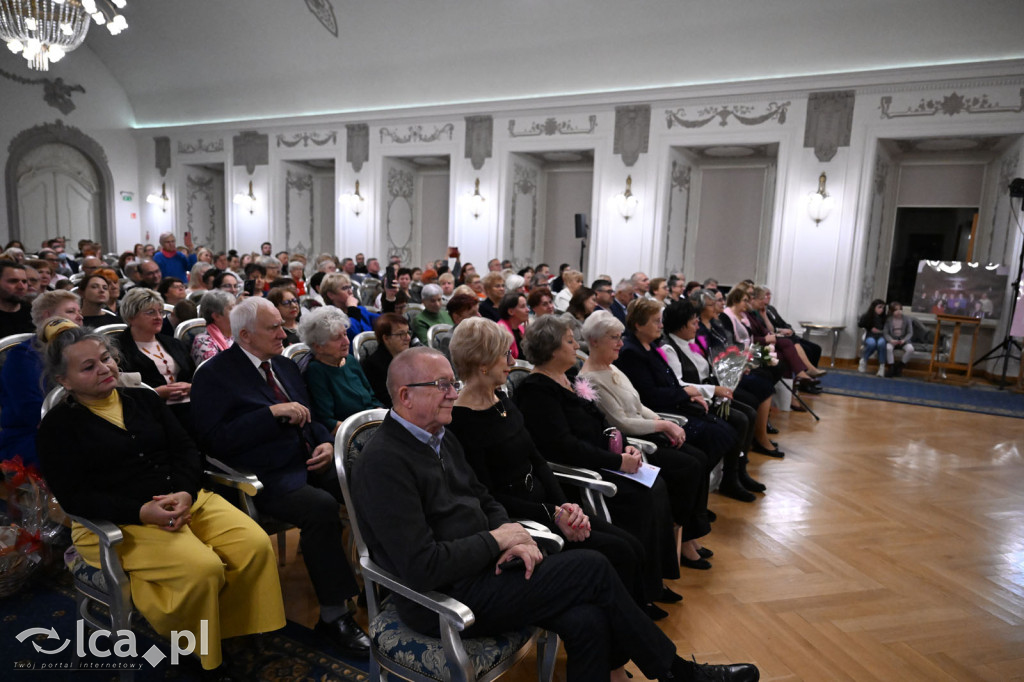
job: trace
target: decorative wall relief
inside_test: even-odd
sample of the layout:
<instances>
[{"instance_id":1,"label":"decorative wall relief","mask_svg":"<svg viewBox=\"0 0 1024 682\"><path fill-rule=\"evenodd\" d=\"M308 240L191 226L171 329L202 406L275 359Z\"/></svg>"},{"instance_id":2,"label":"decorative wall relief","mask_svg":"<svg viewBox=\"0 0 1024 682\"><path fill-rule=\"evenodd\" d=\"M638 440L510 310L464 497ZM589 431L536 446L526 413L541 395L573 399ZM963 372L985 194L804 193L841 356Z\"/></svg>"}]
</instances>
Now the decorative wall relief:
<instances>
[{"instance_id":1,"label":"decorative wall relief","mask_svg":"<svg viewBox=\"0 0 1024 682\"><path fill-rule=\"evenodd\" d=\"M346 161L351 164L355 172L360 172L363 164L369 157L369 128L368 124L346 124L347 137L346 154Z\"/></svg>"},{"instance_id":2,"label":"decorative wall relief","mask_svg":"<svg viewBox=\"0 0 1024 682\"><path fill-rule=\"evenodd\" d=\"M886 200L892 167L888 160L880 154L876 159L872 186L873 192L868 218L867 241L865 247L865 260L861 277L859 297L857 309L862 310L875 295L877 285L882 281L883 291L887 278L887 272L879 270L882 255L883 245L887 240L883 238L884 227L883 222L886 209Z\"/></svg>"},{"instance_id":3,"label":"decorative wall relief","mask_svg":"<svg viewBox=\"0 0 1024 682\"><path fill-rule=\"evenodd\" d=\"M204 140L200 137L195 144L178 141L177 150L177 154L191 154L203 152L208 153L222 152L224 148L223 138L204 143Z\"/></svg>"},{"instance_id":4,"label":"decorative wall relief","mask_svg":"<svg viewBox=\"0 0 1024 682\"><path fill-rule=\"evenodd\" d=\"M1020 91L1020 102L1016 105L1003 105L997 102L990 100L987 94L963 96L953 92L940 98L921 98L918 104L909 106L901 111L892 111L893 97L889 95L881 97L879 108L883 119L893 119L907 117L929 117L940 113L951 117L961 114L1016 113L1024 113L1024 87Z\"/></svg>"},{"instance_id":5,"label":"decorative wall relief","mask_svg":"<svg viewBox=\"0 0 1024 682\"><path fill-rule=\"evenodd\" d=\"M849 147L855 100L855 90L820 92L810 93L808 103L805 129L804 148L814 148L816 158L822 162L828 162L834 157L839 147Z\"/></svg>"},{"instance_id":6,"label":"decorative wall relief","mask_svg":"<svg viewBox=\"0 0 1024 682\"><path fill-rule=\"evenodd\" d=\"M468 116L464 118L466 124L465 147L465 158L471 159L472 165L475 170L481 170L486 159L492 157L493 127L493 116Z\"/></svg>"},{"instance_id":7,"label":"decorative wall relief","mask_svg":"<svg viewBox=\"0 0 1024 682\"><path fill-rule=\"evenodd\" d=\"M276 147L281 147L292 148L296 147L300 144L305 148L311 143L319 147L329 144L336 144L337 140L337 131L331 131L322 134L315 132L303 132L288 136L281 134L276 135Z\"/></svg>"},{"instance_id":8,"label":"decorative wall relief","mask_svg":"<svg viewBox=\"0 0 1024 682\"><path fill-rule=\"evenodd\" d=\"M692 167L673 160L671 165L670 184L671 188L666 222L664 247L665 261L665 273L670 274L685 268L689 232L688 224ZM673 216L677 209L681 212L681 229L676 231L682 235L681 246L678 255L678 261L675 260L671 244L673 233Z\"/></svg>"},{"instance_id":9,"label":"decorative wall relief","mask_svg":"<svg viewBox=\"0 0 1024 682\"><path fill-rule=\"evenodd\" d=\"M338 26L333 7L330 0L305 0L309 10L318 20L334 37L338 38Z\"/></svg>"},{"instance_id":10,"label":"decorative wall relief","mask_svg":"<svg viewBox=\"0 0 1024 682\"><path fill-rule=\"evenodd\" d=\"M730 117L734 118L740 123L748 126L757 125L775 119L780 125L785 124L787 112L792 102L788 101L781 103L772 102L768 104L765 112L754 116L755 107L747 105L738 105L722 107L707 106L696 111L697 118L691 119L686 118L686 108L680 108L676 110L666 110L667 127L671 129L675 124L687 128L700 128L718 118L720 126L726 126Z\"/></svg>"},{"instance_id":11,"label":"decorative wall relief","mask_svg":"<svg viewBox=\"0 0 1024 682\"><path fill-rule=\"evenodd\" d=\"M155 166L160 172L161 177L165 177L167 171L171 165L171 155L170 138L165 136L154 137L155 151Z\"/></svg>"},{"instance_id":12,"label":"decorative wall relief","mask_svg":"<svg viewBox=\"0 0 1024 682\"><path fill-rule=\"evenodd\" d=\"M186 179L186 223L196 244L213 244L216 225L216 206L214 198L214 177L195 177L190 174Z\"/></svg>"},{"instance_id":13,"label":"decorative wall relief","mask_svg":"<svg viewBox=\"0 0 1024 682\"><path fill-rule=\"evenodd\" d=\"M511 208L509 235L509 252L516 256L522 254L522 249L517 249L517 228L519 220L526 217L517 215L518 199L522 197L528 197L531 205L530 222L530 247L528 258L532 259L537 252L537 222L538 200L537 193L539 173L538 168L515 163L513 169L513 197Z\"/></svg>"},{"instance_id":14,"label":"decorative wall relief","mask_svg":"<svg viewBox=\"0 0 1024 682\"><path fill-rule=\"evenodd\" d=\"M1016 149L1009 150L1003 157L1000 170L997 199L997 208L992 213L992 220L988 240L988 249L985 262L993 262L993 254L996 230L996 216L999 212L998 207L1003 197L1007 198L1007 210L1012 214L1014 210L1013 202L1009 201L1008 190L1011 181L1019 175L1021 149L1021 143L1018 142ZM1013 241L1015 234L1015 230L1009 228L1009 219L1005 222L1000 221L1004 226L1005 238L1002 253L1005 258L1011 258L1013 253ZM974 260L982 260L976 256ZM994 260L1002 260L1001 257Z\"/></svg>"},{"instance_id":15,"label":"decorative wall relief","mask_svg":"<svg viewBox=\"0 0 1024 682\"><path fill-rule=\"evenodd\" d=\"M575 126L571 120L559 121L553 117L548 118L541 122L535 122L525 129L517 131L515 118L509 121L509 135L514 138L521 137L552 136L556 134L563 135L569 135L592 134L597 128L597 115L589 115L587 127Z\"/></svg>"},{"instance_id":16,"label":"decorative wall relief","mask_svg":"<svg viewBox=\"0 0 1024 682\"><path fill-rule=\"evenodd\" d=\"M638 159L640 154L648 151L651 111L650 105L637 105L635 106L620 106L615 108L615 125L613 147L613 153L620 154L624 163L628 167L632 167Z\"/></svg>"},{"instance_id":17,"label":"decorative wall relief","mask_svg":"<svg viewBox=\"0 0 1024 682\"><path fill-rule=\"evenodd\" d=\"M19 84L28 85L43 85L44 89L43 99L46 104L57 109L64 115L70 114L76 107L71 98L72 92L80 92L84 94L87 90L81 85L69 85L61 78L52 79L44 78L28 79L0 69L0 75Z\"/></svg>"},{"instance_id":18,"label":"decorative wall relief","mask_svg":"<svg viewBox=\"0 0 1024 682\"><path fill-rule=\"evenodd\" d=\"M234 166L245 166L249 176L254 173L256 166L268 164L269 154L269 135L261 134L256 131L244 131L233 137L232 142L234 154L233 162Z\"/></svg>"},{"instance_id":19,"label":"decorative wall relief","mask_svg":"<svg viewBox=\"0 0 1024 682\"><path fill-rule=\"evenodd\" d=\"M380 130L380 140L383 144L386 138L394 143L401 144L409 143L413 141L427 143L436 141L447 135L448 141L452 141L454 130L454 124L448 123L442 126L435 126L434 130L430 133L425 133L423 125L409 126L406 134L399 133L397 129L393 130L383 127Z\"/></svg>"},{"instance_id":20,"label":"decorative wall relief","mask_svg":"<svg viewBox=\"0 0 1024 682\"><path fill-rule=\"evenodd\" d=\"M386 236L388 244L388 256L399 255L405 263L411 261L412 251L410 247L414 234L414 207L413 203L414 185L414 176L412 172L399 168L389 168L387 184L388 196L386 208Z\"/></svg>"},{"instance_id":21,"label":"decorative wall relief","mask_svg":"<svg viewBox=\"0 0 1024 682\"><path fill-rule=\"evenodd\" d=\"M313 175L306 173L296 173L288 170L286 174L285 213L285 242L291 252L306 253L309 246L303 243L303 238L308 238L311 245L315 224L315 210L313 186ZM293 232L297 234L298 240L293 242ZM303 194L308 195L308 203L306 198Z\"/></svg>"}]
</instances>

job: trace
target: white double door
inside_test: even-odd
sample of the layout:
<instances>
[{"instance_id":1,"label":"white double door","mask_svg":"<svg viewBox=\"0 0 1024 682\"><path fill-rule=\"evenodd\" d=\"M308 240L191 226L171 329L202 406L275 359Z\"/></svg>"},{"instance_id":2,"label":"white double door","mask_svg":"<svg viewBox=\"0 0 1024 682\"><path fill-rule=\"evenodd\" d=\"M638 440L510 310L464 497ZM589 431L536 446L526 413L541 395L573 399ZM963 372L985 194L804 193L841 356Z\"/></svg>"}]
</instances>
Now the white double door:
<instances>
[{"instance_id":1,"label":"white double door","mask_svg":"<svg viewBox=\"0 0 1024 682\"><path fill-rule=\"evenodd\" d=\"M20 238L29 252L37 250L44 239L62 236L67 239L69 252L80 239L103 240L100 222L100 184L95 170L85 156L73 148L59 143L39 146L23 158L17 169L17 197L19 209ZM104 249L111 250L114 245L104 244Z\"/></svg>"}]
</instances>

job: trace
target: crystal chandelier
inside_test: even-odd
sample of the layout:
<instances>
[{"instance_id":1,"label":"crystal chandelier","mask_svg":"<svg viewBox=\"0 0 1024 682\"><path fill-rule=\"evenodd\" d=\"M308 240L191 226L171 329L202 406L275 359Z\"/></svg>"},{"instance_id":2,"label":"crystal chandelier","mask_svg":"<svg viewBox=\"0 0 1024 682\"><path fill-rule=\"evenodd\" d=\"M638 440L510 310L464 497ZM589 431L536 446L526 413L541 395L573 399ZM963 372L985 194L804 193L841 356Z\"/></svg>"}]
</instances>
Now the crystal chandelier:
<instances>
[{"instance_id":1,"label":"crystal chandelier","mask_svg":"<svg viewBox=\"0 0 1024 682\"><path fill-rule=\"evenodd\" d=\"M128 27L125 18L117 12L126 5L126 0L0 0L0 38L13 53L22 55L33 70L48 71L50 62L57 62L69 52L80 46L86 37L91 20L99 25L105 25L112 35L117 35Z\"/></svg>"}]
</instances>

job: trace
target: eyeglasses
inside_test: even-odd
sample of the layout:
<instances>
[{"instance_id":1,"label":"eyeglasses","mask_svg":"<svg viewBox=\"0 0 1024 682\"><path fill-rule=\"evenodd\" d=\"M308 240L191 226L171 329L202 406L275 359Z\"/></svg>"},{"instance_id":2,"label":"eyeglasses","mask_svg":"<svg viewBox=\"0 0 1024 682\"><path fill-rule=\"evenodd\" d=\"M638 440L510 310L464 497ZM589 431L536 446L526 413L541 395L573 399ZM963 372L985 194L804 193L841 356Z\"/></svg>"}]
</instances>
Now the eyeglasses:
<instances>
[{"instance_id":1,"label":"eyeglasses","mask_svg":"<svg viewBox=\"0 0 1024 682\"><path fill-rule=\"evenodd\" d=\"M299 301L293 298L293 299L284 300L278 305L285 306L299 306Z\"/></svg>"},{"instance_id":2,"label":"eyeglasses","mask_svg":"<svg viewBox=\"0 0 1024 682\"><path fill-rule=\"evenodd\" d=\"M612 340L617 343L623 339L623 335L621 333L619 334L608 334L607 337L611 340Z\"/></svg>"},{"instance_id":3,"label":"eyeglasses","mask_svg":"<svg viewBox=\"0 0 1024 682\"><path fill-rule=\"evenodd\" d=\"M353 289L354 288L350 285L344 285L340 287L341 292L342 291L352 291Z\"/></svg>"},{"instance_id":4,"label":"eyeglasses","mask_svg":"<svg viewBox=\"0 0 1024 682\"><path fill-rule=\"evenodd\" d=\"M461 391L464 385L464 382L456 380L455 381L443 378L430 382L422 382L407 384L403 386L408 387L422 387L433 386L440 392L446 394L452 389L457 393Z\"/></svg>"},{"instance_id":5,"label":"eyeglasses","mask_svg":"<svg viewBox=\"0 0 1024 682\"><path fill-rule=\"evenodd\" d=\"M398 338L407 337L411 337L412 335L411 331L405 329L405 331L389 333L387 336L392 337L400 337Z\"/></svg>"}]
</instances>

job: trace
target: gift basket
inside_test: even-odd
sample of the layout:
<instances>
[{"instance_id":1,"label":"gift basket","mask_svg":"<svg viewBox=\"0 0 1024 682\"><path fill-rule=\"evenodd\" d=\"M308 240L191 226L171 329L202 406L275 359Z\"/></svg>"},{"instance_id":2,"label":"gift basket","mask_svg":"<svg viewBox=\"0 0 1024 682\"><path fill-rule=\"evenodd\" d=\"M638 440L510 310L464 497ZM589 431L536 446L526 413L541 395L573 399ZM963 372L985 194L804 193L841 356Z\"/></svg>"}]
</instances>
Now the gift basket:
<instances>
[{"instance_id":1,"label":"gift basket","mask_svg":"<svg viewBox=\"0 0 1024 682\"><path fill-rule=\"evenodd\" d=\"M62 556L67 539L67 533L63 523L63 513L46 484L34 467L25 465L18 455L10 460L0 461L0 471L3 475L7 504L7 516L0 521L0 569L0 596L6 596L23 587L37 569L51 560Z\"/></svg>"}]
</instances>

